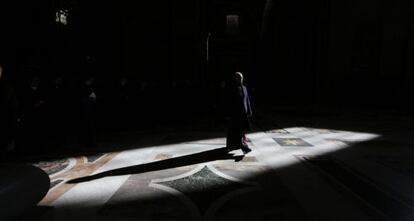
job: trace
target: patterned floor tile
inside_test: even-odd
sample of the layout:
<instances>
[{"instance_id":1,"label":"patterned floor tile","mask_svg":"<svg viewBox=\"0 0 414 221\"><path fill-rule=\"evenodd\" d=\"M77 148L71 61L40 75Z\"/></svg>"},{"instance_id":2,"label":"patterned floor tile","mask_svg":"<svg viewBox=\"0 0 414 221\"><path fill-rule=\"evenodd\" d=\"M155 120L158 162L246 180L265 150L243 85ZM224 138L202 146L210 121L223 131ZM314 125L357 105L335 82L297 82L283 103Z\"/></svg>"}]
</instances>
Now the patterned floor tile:
<instances>
[{"instance_id":1,"label":"patterned floor tile","mask_svg":"<svg viewBox=\"0 0 414 221\"><path fill-rule=\"evenodd\" d=\"M273 138L278 144L284 147L311 147L314 145L312 145L300 138Z\"/></svg>"}]
</instances>

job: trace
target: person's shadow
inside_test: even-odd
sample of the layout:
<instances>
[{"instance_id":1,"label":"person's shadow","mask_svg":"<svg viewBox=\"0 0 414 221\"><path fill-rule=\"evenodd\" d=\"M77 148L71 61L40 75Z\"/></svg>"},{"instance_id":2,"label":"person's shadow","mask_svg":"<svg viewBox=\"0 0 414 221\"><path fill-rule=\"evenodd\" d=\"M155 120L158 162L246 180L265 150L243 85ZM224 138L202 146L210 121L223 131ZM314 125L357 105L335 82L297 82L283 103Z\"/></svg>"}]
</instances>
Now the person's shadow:
<instances>
[{"instance_id":1,"label":"person's shadow","mask_svg":"<svg viewBox=\"0 0 414 221\"><path fill-rule=\"evenodd\" d=\"M88 176L78 178L70 180L66 183L73 184L80 183L89 181L105 177L111 176L115 176L132 174L136 174L167 169L196 164L218 160L222 160L231 159L236 162L241 161L244 157L244 155L236 155L228 153L227 147L222 147L224 148L220 148L183 156L175 158L158 161L144 164L126 167L111 170L103 172Z\"/></svg>"}]
</instances>

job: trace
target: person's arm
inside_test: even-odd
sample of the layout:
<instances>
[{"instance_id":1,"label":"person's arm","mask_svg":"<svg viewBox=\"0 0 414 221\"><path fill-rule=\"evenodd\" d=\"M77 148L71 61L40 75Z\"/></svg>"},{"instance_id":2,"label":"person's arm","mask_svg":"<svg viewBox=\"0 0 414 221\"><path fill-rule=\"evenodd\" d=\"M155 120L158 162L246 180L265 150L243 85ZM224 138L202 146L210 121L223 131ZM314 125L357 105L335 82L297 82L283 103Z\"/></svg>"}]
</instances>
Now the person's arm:
<instances>
[{"instance_id":1,"label":"person's arm","mask_svg":"<svg viewBox=\"0 0 414 221\"><path fill-rule=\"evenodd\" d=\"M246 89L246 93L247 99L246 98L247 102L247 116L250 117L252 116L252 111L250 101L249 95L247 91L247 87Z\"/></svg>"}]
</instances>

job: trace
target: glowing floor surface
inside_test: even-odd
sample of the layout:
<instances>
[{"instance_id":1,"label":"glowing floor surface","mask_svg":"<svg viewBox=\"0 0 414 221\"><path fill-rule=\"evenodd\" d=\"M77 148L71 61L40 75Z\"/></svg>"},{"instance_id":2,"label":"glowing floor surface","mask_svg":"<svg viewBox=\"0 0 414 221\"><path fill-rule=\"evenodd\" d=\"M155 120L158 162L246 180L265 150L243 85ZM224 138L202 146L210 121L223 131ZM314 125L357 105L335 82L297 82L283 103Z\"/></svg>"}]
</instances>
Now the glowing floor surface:
<instances>
[{"instance_id":1,"label":"glowing floor surface","mask_svg":"<svg viewBox=\"0 0 414 221\"><path fill-rule=\"evenodd\" d=\"M36 220L203 220L400 220L414 220L414 152L410 140L379 133L346 130L335 128L323 128L304 126L280 127L260 129L248 134L249 146L253 151L245 155L239 149L228 153L225 148L225 138L206 132L179 132L164 134L160 133L141 137L143 141L153 139L149 143L157 145L145 145L139 142L124 150L58 160L49 162L40 162L35 164L49 173L52 183L49 193L39 205L48 207Z\"/></svg>"}]
</instances>

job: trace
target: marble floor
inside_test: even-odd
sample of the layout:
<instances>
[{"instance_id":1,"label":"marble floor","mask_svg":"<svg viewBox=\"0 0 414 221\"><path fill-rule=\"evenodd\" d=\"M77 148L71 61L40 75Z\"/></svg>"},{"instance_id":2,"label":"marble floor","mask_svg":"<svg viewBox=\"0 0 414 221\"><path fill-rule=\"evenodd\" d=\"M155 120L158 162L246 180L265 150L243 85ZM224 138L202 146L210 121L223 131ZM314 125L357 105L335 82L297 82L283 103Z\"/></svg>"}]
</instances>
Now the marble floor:
<instances>
[{"instance_id":1,"label":"marble floor","mask_svg":"<svg viewBox=\"0 0 414 221\"><path fill-rule=\"evenodd\" d=\"M247 135L252 152L245 155L239 150L228 153L225 148L225 137L219 126L216 131L195 129L144 134L127 147L88 156L79 156L34 163L50 175L51 185L48 195L38 204L43 211L34 218L39 221L48 220L86 220L230 220L395 220L402 221L414 219L414 151L411 131L405 129L407 123L405 118L370 116L361 118L332 115L315 118L275 115L267 113L256 118L253 131Z\"/></svg>"}]
</instances>

